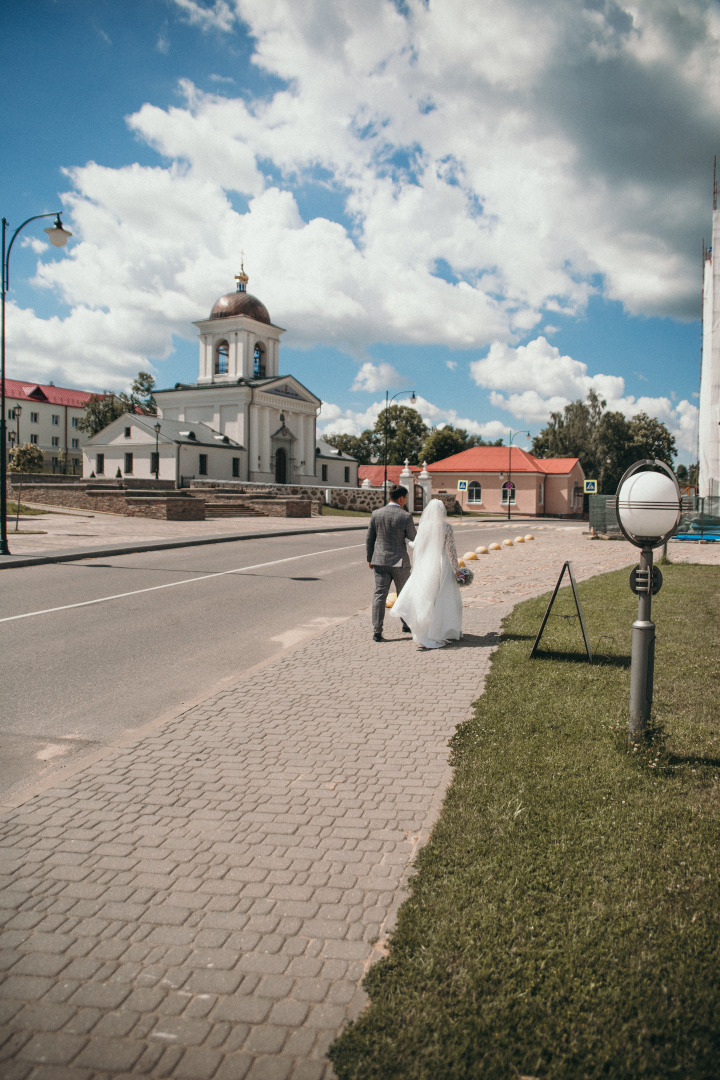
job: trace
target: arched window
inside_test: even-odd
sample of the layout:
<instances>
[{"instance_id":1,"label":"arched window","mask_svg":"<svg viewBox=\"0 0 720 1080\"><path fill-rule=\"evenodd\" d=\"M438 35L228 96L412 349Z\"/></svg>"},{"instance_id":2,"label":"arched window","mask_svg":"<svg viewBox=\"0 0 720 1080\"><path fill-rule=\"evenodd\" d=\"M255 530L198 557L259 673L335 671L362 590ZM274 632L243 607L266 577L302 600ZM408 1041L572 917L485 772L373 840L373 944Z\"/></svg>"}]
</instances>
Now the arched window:
<instances>
[{"instance_id":1,"label":"arched window","mask_svg":"<svg viewBox=\"0 0 720 1080\"><path fill-rule=\"evenodd\" d=\"M217 343L215 348L214 369L214 374L219 375L227 374L228 370L228 362L229 348L227 340L222 340Z\"/></svg>"},{"instance_id":2,"label":"arched window","mask_svg":"<svg viewBox=\"0 0 720 1080\"><path fill-rule=\"evenodd\" d=\"M471 481L468 486L468 492L467 496L469 504L478 504L482 502L481 493L481 484L476 481Z\"/></svg>"},{"instance_id":3,"label":"arched window","mask_svg":"<svg viewBox=\"0 0 720 1080\"><path fill-rule=\"evenodd\" d=\"M265 350L260 343L256 343L254 350L254 366L253 373L254 377L259 378L265 377L266 373L265 358Z\"/></svg>"}]
</instances>

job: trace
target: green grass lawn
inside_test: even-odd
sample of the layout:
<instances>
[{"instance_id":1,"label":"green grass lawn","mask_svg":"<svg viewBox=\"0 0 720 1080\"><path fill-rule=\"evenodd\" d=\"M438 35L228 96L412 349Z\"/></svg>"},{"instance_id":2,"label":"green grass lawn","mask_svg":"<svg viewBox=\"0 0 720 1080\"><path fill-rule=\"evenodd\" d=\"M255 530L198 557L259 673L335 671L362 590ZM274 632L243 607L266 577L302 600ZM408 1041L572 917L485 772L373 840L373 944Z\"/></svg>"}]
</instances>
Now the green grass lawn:
<instances>
[{"instance_id":1,"label":"green grass lawn","mask_svg":"<svg viewBox=\"0 0 720 1080\"><path fill-rule=\"evenodd\" d=\"M720 567L664 566L664 587L652 604L657 633L653 738L640 751L627 750L630 636L638 600L629 592L627 571L604 575L578 586L596 663L586 664L578 620L550 618L537 660L527 657L549 597L520 604L508 619L474 718L459 728L451 744L456 773L430 841L419 855L408 901L402 907L388 956L372 968L365 981L373 1004L334 1044L330 1055L339 1078L454 1078L567 1080L661 1078L717 1080L720 1075L719 904L720 806L720 634ZM563 588L553 611L571 613L571 590Z\"/></svg>"},{"instance_id":2,"label":"green grass lawn","mask_svg":"<svg viewBox=\"0 0 720 1080\"><path fill-rule=\"evenodd\" d=\"M34 516L46 514L47 511L29 507L21 503L20 506L20 516ZM8 501L7 506L7 515L8 517L17 515L17 502Z\"/></svg>"}]
</instances>

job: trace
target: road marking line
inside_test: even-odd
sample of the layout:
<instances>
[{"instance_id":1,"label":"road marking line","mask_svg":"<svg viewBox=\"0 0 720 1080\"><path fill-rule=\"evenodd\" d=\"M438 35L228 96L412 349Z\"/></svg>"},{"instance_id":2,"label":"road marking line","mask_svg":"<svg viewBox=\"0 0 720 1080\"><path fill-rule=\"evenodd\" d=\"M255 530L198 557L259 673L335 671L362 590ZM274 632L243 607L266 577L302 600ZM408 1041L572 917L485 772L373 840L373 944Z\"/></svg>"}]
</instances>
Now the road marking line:
<instances>
[{"instance_id":1,"label":"road marking line","mask_svg":"<svg viewBox=\"0 0 720 1080\"><path fill-rule=\"evenodd\" d=\"M338 548L328 549L285 558L268 562L221 572L217 572L178 581L131 591L81 602L0 618L1 623L88 606L159 590L233 574L240 574L282 564L301 559L350 550L364 546L362 543Z\"/></svg>"}]
</instances>

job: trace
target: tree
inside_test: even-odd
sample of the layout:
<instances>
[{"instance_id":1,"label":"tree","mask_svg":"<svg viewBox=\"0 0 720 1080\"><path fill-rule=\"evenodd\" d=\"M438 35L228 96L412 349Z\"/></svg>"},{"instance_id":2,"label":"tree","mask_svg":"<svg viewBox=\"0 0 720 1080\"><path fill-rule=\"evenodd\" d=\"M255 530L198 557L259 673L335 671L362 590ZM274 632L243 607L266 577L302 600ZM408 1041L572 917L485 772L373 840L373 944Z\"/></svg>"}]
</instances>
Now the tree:
<instances>
[{"instance_id":1,"label":"tree","mask_svg":"<svg viewBox=\"0 0 720 1080\"><path fill-rule=\"evenodd\" d=\"M20 473L19 486L16 502L16 515L15 532L19 527L19 519L22 490L22 473L39 473L43 471L44 453L35 443L26 442L25 444L17 446L11 451L8 465L9 471Z\"/></svg>"},{"instance_id":2,"label":"tree","mask_svg":"<svg viewBox=\"0 0 720 1080\"><path fill-rule=\"evenodd\" d=\"M128 411L128 404L121 397L110 392L99 395L93 395L84 410L84 414L78 421L78 429L92 436L102 430L115 419Z\"/></svg>"},{"instance_id":3,"label":"tree","mask_svg":"<svg viewBox=\"0 0 720 1080\"><path fill-rule=\"evenodd\" d=\"M133 407L130 411L136 411L136 409L147 415L157 415L157 404L153 394L155 386L155 378L147 372L140 371L132 384L129 402Z\"/></svg>"},{"instance_id":4,"label":"tree","mask_svg":"<svg viewBox=\"0 0 720 1080\"><path fill-rule=\"evenodd\" d=\"M39 473L43 471L44 453L36 444L27 442L17 446L11 451L10 455L8 469L13 472L26 473Z\"/></svg>"},{"instance_id":5,"label":"tree","mask_svg":"<svg viewBox=\"0 0 720 1080\"><path fill-rule=\"evenodd\" d=\"M550 422L533 440L532 453L538 457L579 457L586 477L598 480L599 493L610 494L614 493L625 470L636 461L645 458L658 459L670 465L676 452L674 437L663 423L641 412L628 421L621 412L605 412L606 403L591 389L586 402L578 400L567 405L562 413L552 412Z\"/></svg>"},{"instance_id":6,"label":"tree","mask_svg":"<svg viewBox=\"0 0 720 1080\"><path fill-rule=\"evenodd\" d=\"M419 453L419 461L431 464L459 453L468 448L468 434L466 430L461 428L456 428L450 425L431 430L424 442Z\"/></svg>"},{"instance_id":7,"label":"tree","mask_svg":"<svg viewBox=\"0 0 720 1080\"><path fill-rule=\"evenodd\" d=\"M373 440L373 434L369 429L364 431L358 436L341 433L335 434L323 434L323 439L332 446L353 457L362 465L369 465L375 453L375 448Z\"/></svg>"},{"instance_id":8,"label":"tree","mask_svg":"<svg viewBox=\"0 0 720 1080\"><path fill-rule=\"evenodd\" d=\"M504 440L500 439L490 444L477 435L469 435L465 429L448 425L431 430L421 448L418 458L419 463L425 461L429 464L442 460L475 446L502 445Z\"/></svg>"},{"instance_id":9,"label":"tree","mask_svg":"<svg viewBox=\"0 0 720 1080\"><path fill-rule=\"evenodd\" d=\"M402 405L391 405L379 413L372 434L380 464L403 465L406 458L412 463L417 463L419 454L429 431L416 409ZM387 463L385 459L386 418L387 420Z\"/></svg>"},{"instance_id":10,"label":"tree","mask_svg":"<svg viewBox=\"0 0 720 1080\"><path fill-rule=\"evenodd\" d=\"M157 405L153 393L155 385L154 377L146 372L140 371L131 386L130 395L106 391L101 395L93 395L85 408L84 416L78 421L78 429L92 436L102 430L118 417L126 413L140 412L146 415L157 415Z\"/></svg>"}]
</instances>

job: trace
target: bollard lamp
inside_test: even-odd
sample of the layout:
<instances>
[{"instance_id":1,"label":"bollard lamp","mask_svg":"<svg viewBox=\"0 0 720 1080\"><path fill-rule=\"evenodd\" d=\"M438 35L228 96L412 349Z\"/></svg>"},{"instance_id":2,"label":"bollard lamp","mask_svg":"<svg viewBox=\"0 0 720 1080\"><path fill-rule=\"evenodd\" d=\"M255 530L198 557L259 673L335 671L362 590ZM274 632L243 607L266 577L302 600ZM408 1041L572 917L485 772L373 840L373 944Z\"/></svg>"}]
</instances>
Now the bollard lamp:
<instances>
[{"instance_id":1,"label":"bollard lamp","mask_svg":"<svg viewBox=\"0 0 720 1080\"><path fill-rule=\"evenodd\" d=\"M661 589L662 577L659 568L653 565L653 549L664 544L675 531L680 518L681 502L680 490L674 475L667 465L657 460L646 459L637 462L627 470L621 479L616 496L616 510L619 527L627 540L641 549L640 563L630 574L630 588L638 597L638 616L632 628L631 673L629 722L629 742L634 745L642 737L650 718L653 690L655 639L655 626L651 619L651 598Z\"/></svg>"}]
</instances>

